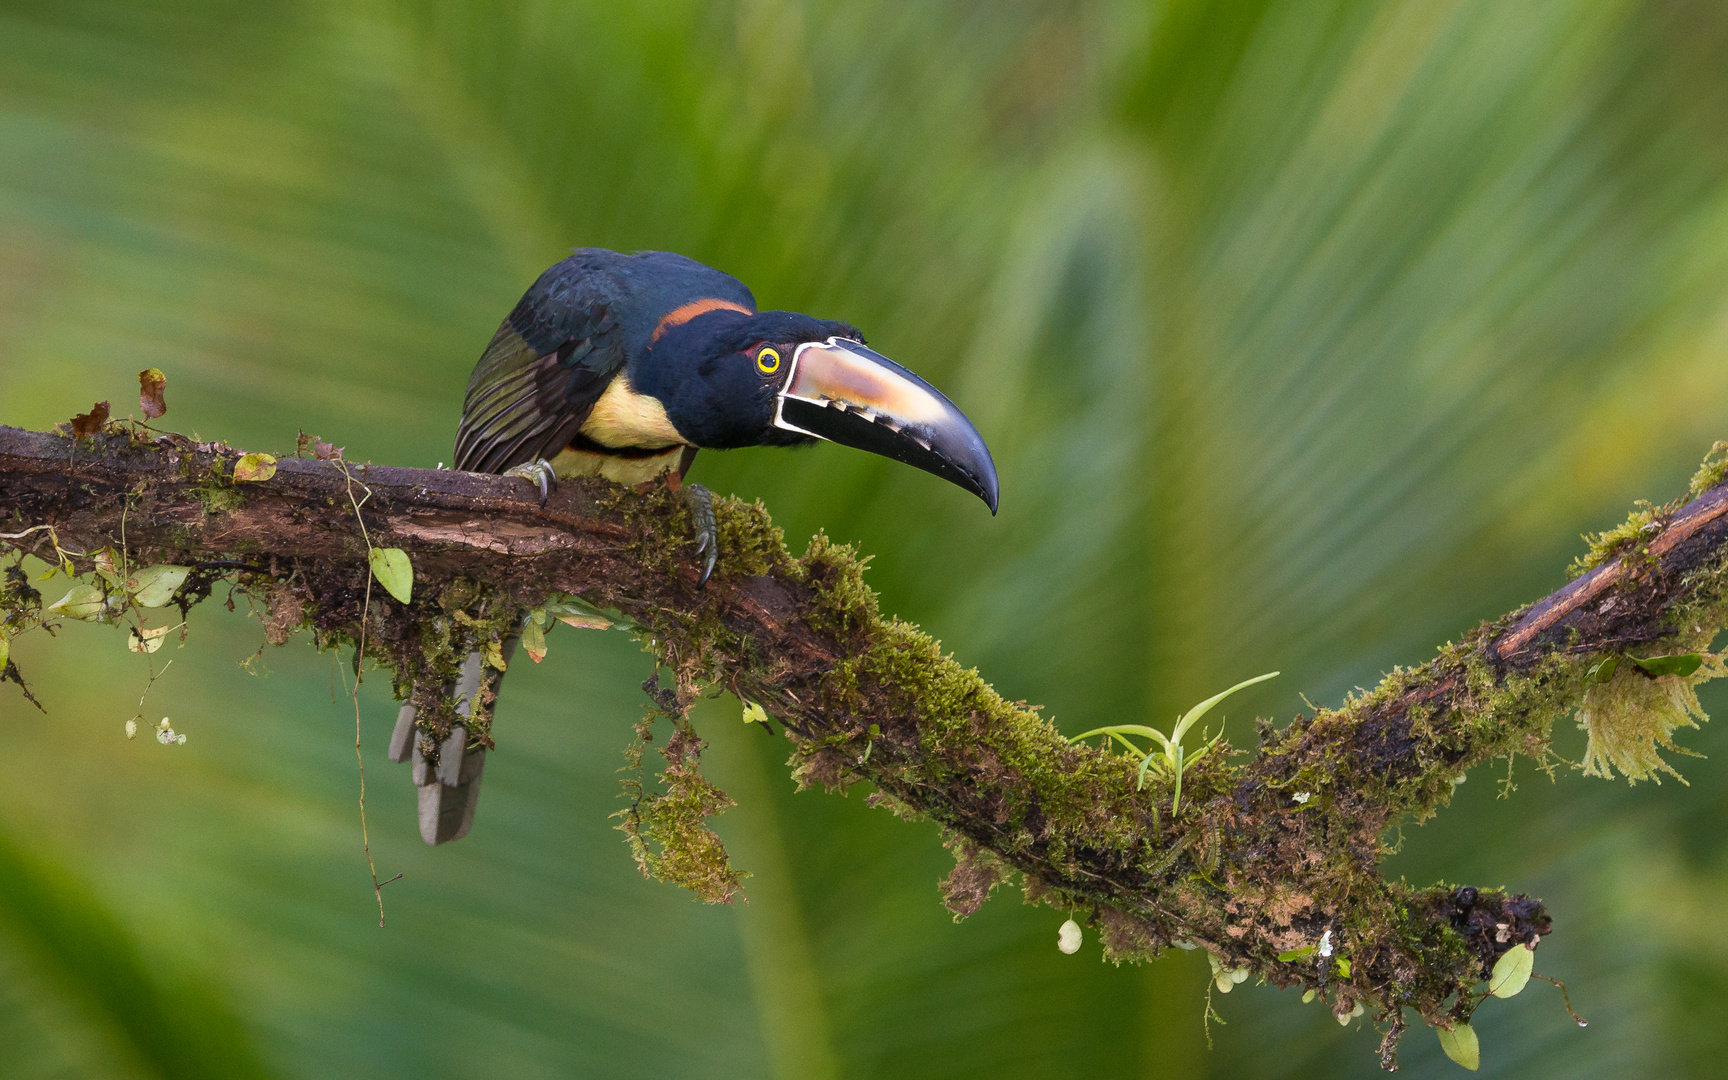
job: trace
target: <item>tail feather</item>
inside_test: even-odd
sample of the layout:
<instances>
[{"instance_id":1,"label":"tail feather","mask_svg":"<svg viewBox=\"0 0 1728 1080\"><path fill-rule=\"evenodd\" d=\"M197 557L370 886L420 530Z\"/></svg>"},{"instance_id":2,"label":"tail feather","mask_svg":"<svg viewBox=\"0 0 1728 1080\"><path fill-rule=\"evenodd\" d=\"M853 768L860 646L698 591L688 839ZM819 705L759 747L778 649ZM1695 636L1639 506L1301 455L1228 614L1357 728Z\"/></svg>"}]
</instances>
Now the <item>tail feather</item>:
<instances>
[{"instance_id":1,"label":"tail feather","mask_svg":"<svg viewBox=\"0 0 1728 1080\"><path fill-rule=\"evenodd\" d=\"M411 703L401 706L387 756L394 762L412 764L413 778L419 793L419 825L422 839L431 846L465 837L471 828L477 806L486 753L484 746L469 747L469 726L458 723L438 746L435 761L427 760L416 726L417 708ZM455 711L459 717L487 716L493 706L481 703L483 692L495 696L504 673L487 666L480 652L467 655L456 682L445 689L456 701ZM502 654L507 663L513 654L518 640L514 634L502 642Z\"/></svg>"}]
</instances>

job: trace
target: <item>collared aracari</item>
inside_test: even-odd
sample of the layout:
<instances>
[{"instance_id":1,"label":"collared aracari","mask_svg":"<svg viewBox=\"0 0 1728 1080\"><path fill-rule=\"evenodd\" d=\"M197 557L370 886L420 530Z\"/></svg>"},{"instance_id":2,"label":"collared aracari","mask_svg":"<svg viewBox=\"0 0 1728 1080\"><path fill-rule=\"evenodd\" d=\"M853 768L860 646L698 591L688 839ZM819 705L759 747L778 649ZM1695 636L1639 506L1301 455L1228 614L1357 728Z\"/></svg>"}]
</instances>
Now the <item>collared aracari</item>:
<instances>
[{"instance_id":1,"label":"collared aracari","mask_svg":"<svg viewBox=\"0 0 1728 1080\"><path fill-rule=\"evenodd\" d=\"M752 293L737 279L677 254L580 249L541 275L497 330L471 377L454 449L456 469L523 476L538 484L543 503L555 478L596 475L623 484L640 484L662 476L678 487L698 451L758 445L791 446L828 440L902 461L953 482L998 509L998 483L991 455L975 427L946 397L916 375L867 347L861 334L848 324L782 311L758 312ZM389 756L414 763L423 840L432 845L465 836L473 821L485 750L467 746L467 730L459 724L434 752L416 733L414 705L401 708ZM502 675L470 655L454 687L459 717L490 710ZM718 555L710 494L701 484L681 486L693 509L704 584Z\"/></svg>"}]
</instances>

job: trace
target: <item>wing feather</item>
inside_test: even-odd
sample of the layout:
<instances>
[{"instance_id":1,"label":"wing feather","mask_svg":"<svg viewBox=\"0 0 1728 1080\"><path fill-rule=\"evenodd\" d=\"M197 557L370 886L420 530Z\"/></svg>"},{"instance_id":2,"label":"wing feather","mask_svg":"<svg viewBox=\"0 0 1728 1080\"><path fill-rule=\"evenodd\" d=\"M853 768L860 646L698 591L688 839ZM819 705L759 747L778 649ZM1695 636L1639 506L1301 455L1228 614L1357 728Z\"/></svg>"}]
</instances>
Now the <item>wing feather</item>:
<instances>
[{"instance_id":1,"label":"wing feather","mask_svg":"<svg viewBox=\"0 0 1728 1080\"><path fill-rule=\"evenodd\" d=\"M455 468L471 471L498 472L558 453L573 440L599 397L626 363L625 341L607 303L592 299L606 283L583 279L592 276L576 273L568 280L538 281L496 332L472 375L455 446Z\"/></svg>"}]
</instances>

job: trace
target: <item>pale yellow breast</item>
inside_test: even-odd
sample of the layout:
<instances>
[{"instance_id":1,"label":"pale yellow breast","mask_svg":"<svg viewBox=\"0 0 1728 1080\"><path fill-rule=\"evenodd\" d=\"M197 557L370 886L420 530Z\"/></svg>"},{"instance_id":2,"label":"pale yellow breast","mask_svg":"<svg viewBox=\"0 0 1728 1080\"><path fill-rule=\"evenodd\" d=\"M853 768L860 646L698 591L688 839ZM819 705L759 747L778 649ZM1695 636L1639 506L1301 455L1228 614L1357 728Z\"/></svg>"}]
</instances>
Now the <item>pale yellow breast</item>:
<instances>
[{"instance_id":1,"label":"pale yellow breast","mask_svg":"<svg viewBox=\"0 0 1728 1080\"><path fill-rule=\"evenodd\" d=\"M649 457L631 458L567 449L555 456L551 463L557 476L564 479L586 476L598 476L618 484L632 486L653 480L676 466L683 452L683 445L678 445L661 454Z\"/></svg>"},{"instance_id":2,"label":"pale yellow breast","mask_svg":"<svg viewBox=\"0 0 1728 1080\"><path fill-rule=\"evenodd\" d=\"M583 435L605 446L647 448L681 446L687 443L671 423L661 403L653 397L635 392L621 372L611 383L596 403L580 431Z\"/></svg>"}]
</instances>

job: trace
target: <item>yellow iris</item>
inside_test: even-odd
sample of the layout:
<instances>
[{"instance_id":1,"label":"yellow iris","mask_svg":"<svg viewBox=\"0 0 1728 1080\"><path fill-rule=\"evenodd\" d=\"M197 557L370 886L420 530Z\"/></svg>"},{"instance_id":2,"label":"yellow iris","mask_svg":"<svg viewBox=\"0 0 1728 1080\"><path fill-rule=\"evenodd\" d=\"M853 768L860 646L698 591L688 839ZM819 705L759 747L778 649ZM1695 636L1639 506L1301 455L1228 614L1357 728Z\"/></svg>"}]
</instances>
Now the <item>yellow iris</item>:
<instances>
[{"instance_id":1,"label":"yellow iris","mask_svg":"<svg viewBox=\"0 0 1728 1080\"><path fill-rule=\"evenodd\" d=\"M780 366L781 357L777 350L770 347L764 347L757 355L756 362L758 369L765 374L774 374Z\"/></svg>"}]
</instances>

